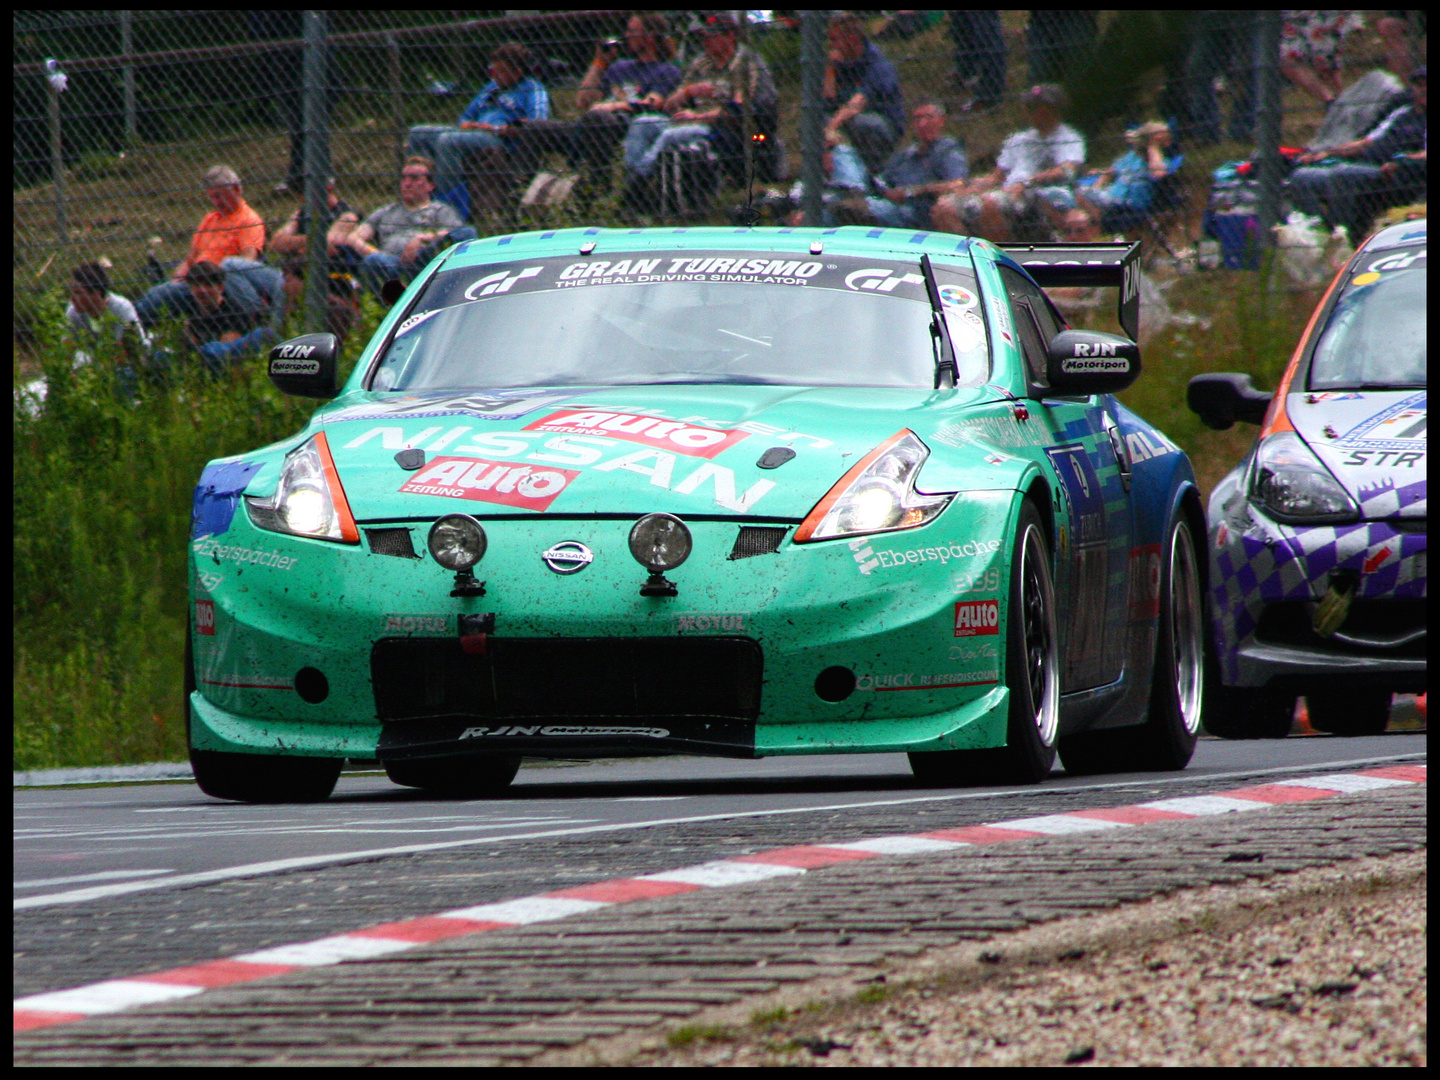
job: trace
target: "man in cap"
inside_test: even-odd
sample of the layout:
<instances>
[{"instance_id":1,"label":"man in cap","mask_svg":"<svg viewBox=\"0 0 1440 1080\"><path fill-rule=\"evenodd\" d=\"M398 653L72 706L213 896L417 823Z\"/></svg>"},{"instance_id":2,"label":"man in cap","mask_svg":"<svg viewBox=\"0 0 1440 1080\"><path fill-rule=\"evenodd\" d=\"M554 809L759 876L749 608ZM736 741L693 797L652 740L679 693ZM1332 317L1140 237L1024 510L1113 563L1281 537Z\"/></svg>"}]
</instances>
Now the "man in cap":
<instances>
[{"instance_id":1,"label":"man in cap","mask_svg":"<svg viewBox=\"0 0 1440 1080\"><path fill-rule=\"evenodd\" d=\"M1062 121L1067 96L1057 84L1043 84L1032 87L1023 97L1032 127L1008 136L999 153L994 171L969 182L959 181L937 201L932 214L934 226L943 231L979 235L995 241L1011 240L1017 225L1043 231L1047 238L1061 225L1064 213L1076 207L1071 185L1085 158L1085 143L1081 134Z\"/></svg>"}]
</instances>

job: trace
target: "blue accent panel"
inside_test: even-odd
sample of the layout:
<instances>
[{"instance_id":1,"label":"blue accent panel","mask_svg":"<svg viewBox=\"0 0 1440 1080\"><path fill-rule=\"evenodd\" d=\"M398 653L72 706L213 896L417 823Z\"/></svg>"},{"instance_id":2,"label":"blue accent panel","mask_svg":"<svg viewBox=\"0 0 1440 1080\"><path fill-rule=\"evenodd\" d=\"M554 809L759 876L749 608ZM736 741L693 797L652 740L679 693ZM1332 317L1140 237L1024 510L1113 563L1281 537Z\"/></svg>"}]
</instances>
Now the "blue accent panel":
<instances>
[{"instance_id":1,"label":"blue accent panel","mask_svg":"<svg viewBox=\"0 0 1440 1080\"><path fill-rule=\"evenodd\" d=\"M591 227L586 229L583 235L598 235L601 230L597 227Z\"/></svg>"},{"instance_id":2,"label":"blue accent panel","mask_svg":"<svg viewBox=\"0 0 1440 1080\"><path fill-rule=\"evenodd\" d=\"M195 489L192 513L192 539L221 534L228 530L237 507L239 497L249 482L251 477L263 467L264 462L243 462L214 463L207 465Z\"/></svg>"},{"instance_id":3,"label":"blue accent panel","mask_svg":"<svg viewBox=\"0 0 1440 1080\"><path fill-rule=\"evenodd\" d=\"M549 239L553 238L556 234L556 230L551 230L542 233L540 239Z\"/></svg>"},{"instance_id":4,"label":"blue accent panel","mask_svg":"<svg viewBox=\"0 0 1440 1080\"><path fill-rule=\"evenodd\" d=\"M918 232L912 236L909 243L919 245L924 244L930 234L926 232Z\"/></svg>"},{"instance_id":5,"label":"blue accent panel","mask_svg":"<svg viewBox=\"0 0 1440 1080\"><path fill-rule=\"evenodd\" d=\"M869 230L866 235L871 239L878 239L884 234L885 230L882 228L875 228Z\"/></svg>"},{"instance_id":6,"label":"blue accent panel","mask_svg":"<svg viewBox=\"0 0 1440 1080\"><path fill-rule=\"evenodd\" d=\"M497 246L503 246L507 245L511 242L512 238L511 236L507 236L500 238L497 242Z\"/></svg>"}]
</instances>

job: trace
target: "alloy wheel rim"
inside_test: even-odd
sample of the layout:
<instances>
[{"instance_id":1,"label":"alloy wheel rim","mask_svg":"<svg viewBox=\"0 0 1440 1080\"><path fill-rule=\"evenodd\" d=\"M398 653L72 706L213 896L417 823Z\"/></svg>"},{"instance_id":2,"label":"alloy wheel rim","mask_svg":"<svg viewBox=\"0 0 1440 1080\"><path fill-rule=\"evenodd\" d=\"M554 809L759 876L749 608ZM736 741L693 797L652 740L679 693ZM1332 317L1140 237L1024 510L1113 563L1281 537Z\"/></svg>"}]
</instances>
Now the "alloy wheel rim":
<instances>
[{"instance_id":1,"label":"alloy wheel rim","mask_svg":"<svg viewBox=\"0 0 1440 1080\"><path fill-rule=\"evenodd\" d=\"M1202 708L1203 678L1203 619L1195 552L1189 529L1181 525L1175 532L1171 553L1169 610L1172 651L1172 671L1175 682L1176 699L1181 719L1187 733L1193 734L1198 731Z\"/></svg>"},{"instance_id":2,"label":"alloy wheel rim","mask_svg":"<svg viewBox=\"0 0 1440 1080\"><path fill-rule=\"evenodd\" d=\"M1038 529L1032 524L1027 530L1022 547L1021 584L1021 601L1025 650L1025 667L1035 725L1042 744L1047 747L1053 745L1058 729L1058 669L1053 590Z\"/></svg>"}]
</instances>

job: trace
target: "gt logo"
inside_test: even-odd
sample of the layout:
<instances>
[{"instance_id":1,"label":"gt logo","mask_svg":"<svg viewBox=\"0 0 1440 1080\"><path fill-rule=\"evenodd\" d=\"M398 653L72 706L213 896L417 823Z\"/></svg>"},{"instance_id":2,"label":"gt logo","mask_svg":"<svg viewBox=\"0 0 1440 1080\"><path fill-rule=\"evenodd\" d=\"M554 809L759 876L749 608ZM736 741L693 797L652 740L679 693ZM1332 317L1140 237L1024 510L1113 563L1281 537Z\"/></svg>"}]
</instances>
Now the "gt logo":
<instances>
[{"instance_id":1,"label":"gt logo","mask_svg":"<svg viewBox=\"0 0 1440 1080\"><path fill-rule=\"evenodd\" d=\"M851 272L845 279L846 287L855 290L868 290L890 292L902 284L924 285L924 278L918 274L908 273L898 277L892 277L892 271L884 268L871 268Z\"/></svg>"},{"instance_id":2,"label":"gt logo","mask_svg":"<svg viewBox=\"0 0 1440 1080\"><path fill-rule=\"evenodd\" d=\"M525 268L513 274L509 271L500 271L480 278L467 287L463 295L468 300L475 300L485 296L504 293L510 290L518 281L539 275L544 267L534 266Z\"/></svg>"}]
</instances>

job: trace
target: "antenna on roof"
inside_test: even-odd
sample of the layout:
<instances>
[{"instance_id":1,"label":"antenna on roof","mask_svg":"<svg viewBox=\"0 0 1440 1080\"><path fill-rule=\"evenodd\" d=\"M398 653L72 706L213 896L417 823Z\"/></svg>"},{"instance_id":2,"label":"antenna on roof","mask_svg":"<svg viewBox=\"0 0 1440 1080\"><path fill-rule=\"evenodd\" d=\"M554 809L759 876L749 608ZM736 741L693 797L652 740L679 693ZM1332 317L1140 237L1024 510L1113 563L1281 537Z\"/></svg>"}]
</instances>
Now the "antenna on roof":
<instances>
[{"instance_id":1,"label":"antenna on roof","mask_svg":"<svg viewBox=\"0 0 1440 1080\"><path fill-rule=\"evenodd\" d=\"M745 206L736 212L736 219L746 227L754 227L761 219L760 213L752 207L756 151L762 149L760 145L752 146L752 153L747 155L749 162L747 171L746 202ZM754 132L751 137L753 144L764 144L767 136L762 132Z\"/></svg>"}]
</instances>

